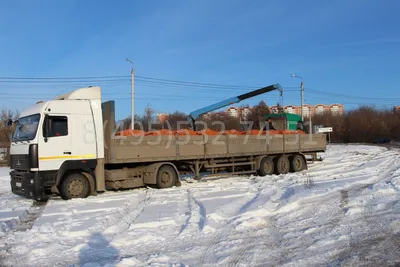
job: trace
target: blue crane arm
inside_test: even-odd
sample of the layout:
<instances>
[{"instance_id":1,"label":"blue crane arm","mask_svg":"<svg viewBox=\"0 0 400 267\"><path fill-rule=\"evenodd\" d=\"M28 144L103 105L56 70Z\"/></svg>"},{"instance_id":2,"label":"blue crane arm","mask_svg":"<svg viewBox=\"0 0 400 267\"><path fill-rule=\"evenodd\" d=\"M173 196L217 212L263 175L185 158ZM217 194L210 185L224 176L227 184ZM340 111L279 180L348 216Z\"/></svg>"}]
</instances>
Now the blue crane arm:
<instances>
[{"instance_id":1,"label":"blue crane arm","mask_svg":"<svg viewBox=\"0 0 400 267\"><path fill-rule=\"evenodd\" d=\"M196 119L201 115L218 109L241 101L261 94L276 90L283 91L282 88L279 83L272 85L255 90L238 96L227 99L211 105L201 108L190 113L188 117L189 123L192 124L192 127L195 128L194 124Z\"/></svg>"}]
</instances>

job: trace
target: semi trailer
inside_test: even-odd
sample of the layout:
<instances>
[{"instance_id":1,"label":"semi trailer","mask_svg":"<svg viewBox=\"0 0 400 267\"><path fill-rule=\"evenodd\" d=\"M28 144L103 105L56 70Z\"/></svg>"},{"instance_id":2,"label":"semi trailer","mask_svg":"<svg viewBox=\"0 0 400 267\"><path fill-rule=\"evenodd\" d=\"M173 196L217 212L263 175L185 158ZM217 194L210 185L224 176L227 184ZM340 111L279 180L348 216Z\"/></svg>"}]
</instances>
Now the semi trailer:
<instances>
[{"instance_id":1,"label":"semi trailer","mask_svg":"<svg viewBox=\"0 0 400 267\"><path fill-rule=\"evenodd\" d=\"M309 134L299 131L276 130L272 131L223 131L219 132L190 130L134 131L128 135L118 132L115 117L115 101L101 102L101 90L98 86L79 89L60 95L49 101L39 102L22 111L18 120L14 122L15 126L10 152L10 182L12 192L38 201L45 201L54 196L59 196L63 199L82 198L96 195L107 190L115 190L137 188L145 186L160 188L168 188L180 185L180 175L190 173L198 180L203 172L213 176L256 174L260 175L283 174L307 169L306 155L326 151L326 138L324 134ZM261 93L282 88L278 85L274 85L257 92ZM208 109L204 109L189 118L195 124L195 119ZM227 101L218 105L218 107L232 103ZM247 97L256 95L250 93ZM215 109L215 104L209 107Z\"/></svg>"}]
</instances>

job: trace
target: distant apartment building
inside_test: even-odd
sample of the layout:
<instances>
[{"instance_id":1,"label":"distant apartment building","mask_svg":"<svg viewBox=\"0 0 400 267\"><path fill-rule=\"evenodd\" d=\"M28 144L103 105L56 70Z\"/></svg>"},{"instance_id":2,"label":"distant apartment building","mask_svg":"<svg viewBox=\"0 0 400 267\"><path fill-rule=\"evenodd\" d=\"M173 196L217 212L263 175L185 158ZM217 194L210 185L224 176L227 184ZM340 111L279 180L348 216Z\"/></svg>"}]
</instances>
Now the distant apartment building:
<instances>
[{"instance_id":1,"label":"distant apartment building","mask_svg":"<svg viewBox=\"0 0 400 267\"><path fill-rule=\"evenodd\" d=\"M238 108L236 107L230 107L226 109L226 113L230 116L235 117L239 117L246 118L251 115L252 109L249 107Z\"/></svg>"},{"instance_id":2,"label":"distant apartment building","mask_svg":"<svg viewBox=\"0 0 400 267\"><path fill-rule=\"evenodd\" d=\"M331 105L320 104L312 105L314 106L307 104L303 105L303 113L304 117L307 117L317 115L321 115L325 113L329 112L333 115L343 115L344 113L344 105L340 104L329 104ZM283 107L283 111L287 113L296 114L301 115L301 106L287 105ZM270 108L270 112L273 113L278 113L278 107L276 106L271 106Z\"/></svg>"},{"instance_id":3,"label":"distant apartment building","mask_svg":"<svg viewBox=\"0 0 400 267\"><path fill-rule=\"evenodd\" d=\"M344 115L344 105L336 103L334 104L328 104L330 105L322 104L318 104L314 105L304 104L303 107L303 113L304 117L307 117L317 115L321 115L325 113L330 113L333 115ZM228 107L224 112L230 116L238 118L240 117L244 119L248 118L252 112L252 108L247 106L242 108L236 107ZM287 105L282 107L277 106L273 106L269 107L270 113L279 113L279 109L283 110L283 112L293 114L301 115L301 106L291 105ZM400 113L400 106L396 106L393 110ZM204 114L204 118L208 117L211 114Z\"/></svg>"},{"instance_id":4,"label":"distant apartment building","mask_svg":"<svg viewBox=\"0 0 400 267\"><path fill-rule=\"evenodd\" d=\"M227 114L230 116L235 117L239 117L240 113L240 109L236 107L230 107L226 109Z\"/></svg>"},{"instance_id":5,"label":"distant apartment building","mask_svg":"<svg viewBox=\"0 0 400 267\"><path fill-rule=\"evenodd\" d=\"M306 104L304 105L303 106L303 116L306 117L310 117L311 114L311 117L314 113L314 107L310 106L312 105ZM299 109L301 115L301 105L299 108Z\"/></svg>"},{"instance_id":6,"label":"distant apartment building","mask_svg":"<svg viewBox=\"0 0 400 267\"><path fill-rule=\"evenodd\" d=\"M283 107L283 111L290 114L298 114L299 112L299 107L297 107L292 105L288 105Z\"/></svg>"},{"instance_id":7,"label":"distant apartment building","mask_svg":"<svg viewBox=\"0 0 400 267\"><path fill-rule=\"evenodd\" d=\"M329 110L328 106L327 106L323 104L318 104L314 106L314 115L321 115L327 111L328 110Z\"/></svg>"},{"instance_id":8,"label":"distant apartment building","mask_svg":"<svg viewBox=\"0 0 400 267\"><path fill-rule=\"evenodd\" d=\"M344 111L344 106L341 104L332 104L330 105L329 106L329 110L331 114L336 115L343 115Z\"/></svg>"},{"instance_id":9,"label":"distant apartment building","mask_svg":"<svg viewBox=\"0 0 400 267\"><path fill-rule=\"evenodd\" d=\"M270 109L270 113L275 113L273 114L279 113L279 107L277 106L272 106L268 109Z\"/></svg>"},{"instance_id":10,"label":"distant apartment building","mask_svg":"<svg viewBox=\"0 0 400 267\"><path fill-rule=\"evenodd\" d=\"M250 107L245 107L241 108L241 114L242 118L246 118L245 119L249 117L250 116L252 112Z\"/></svg>"}]
</instances>

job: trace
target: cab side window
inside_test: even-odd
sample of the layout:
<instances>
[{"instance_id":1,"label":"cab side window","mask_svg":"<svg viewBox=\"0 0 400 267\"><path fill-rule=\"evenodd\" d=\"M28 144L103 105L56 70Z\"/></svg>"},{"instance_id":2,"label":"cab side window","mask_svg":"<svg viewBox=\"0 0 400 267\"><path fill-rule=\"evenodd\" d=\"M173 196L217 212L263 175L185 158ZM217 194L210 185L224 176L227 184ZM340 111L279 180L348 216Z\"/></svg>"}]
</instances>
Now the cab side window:
<instances>
[{"instance_id":1,"label":"cab side window","mask_svg":"<svg viewBox=\"0 0 400 267\"><path fill-rule=\"evenodd\" d=\"M68 120L66 116L49 116L49 121L48 119L49 124L48 131L49 129L48 136L48 137L67 136L68 134ZM46 127L46 125L43 126Z\"/></svg>"}]
</instances>

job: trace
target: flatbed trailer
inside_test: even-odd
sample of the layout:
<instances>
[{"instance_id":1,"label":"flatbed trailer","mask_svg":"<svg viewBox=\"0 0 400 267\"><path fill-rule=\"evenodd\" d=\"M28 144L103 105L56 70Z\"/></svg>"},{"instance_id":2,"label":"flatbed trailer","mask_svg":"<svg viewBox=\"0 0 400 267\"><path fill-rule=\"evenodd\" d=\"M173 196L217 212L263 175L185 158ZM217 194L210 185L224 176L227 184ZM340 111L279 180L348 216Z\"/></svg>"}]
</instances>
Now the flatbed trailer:
<instances>
[{"instance_id":1,"label":"flatbed trailer","mask_svg":"<svg viewBox=\"0 0 400 267\"><path fill-rule=\"evenodd\" d=\"M180 185L179 178L180 174L192 173L196 179L200 179L202 172L208 172L210 176L214 176L250 174L267 175L301 171L307 169L306 154L314 155L326 150L326 136L322 134L307 134L299 132L290 132L252 131L233 134L225 132L211 135L200 131L195 134L183 134L185 131L166 133L156 132L128 136L118 135L115 118L115 101L101 102L101 92L99 87L90 87L76 90L44 103L38 103L22 112L13 139L11 150L11 187L13 192L40 201L46 200L52 196L58 195L65 199L82 198L109 190L127 189L145 186L154 186L158 188L167 188Z\"/></svg>"}]
</instances>

